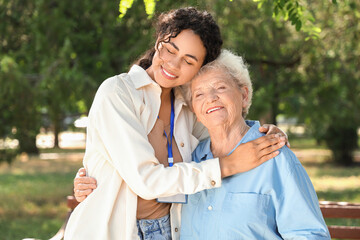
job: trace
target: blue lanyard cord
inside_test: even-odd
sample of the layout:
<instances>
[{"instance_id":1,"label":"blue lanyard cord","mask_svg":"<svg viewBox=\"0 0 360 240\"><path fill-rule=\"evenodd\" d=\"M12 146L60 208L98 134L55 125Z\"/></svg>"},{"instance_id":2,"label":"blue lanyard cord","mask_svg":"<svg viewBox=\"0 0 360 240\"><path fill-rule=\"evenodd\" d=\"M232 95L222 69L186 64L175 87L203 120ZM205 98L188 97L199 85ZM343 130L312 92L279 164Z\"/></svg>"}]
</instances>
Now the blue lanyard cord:
<instances>
[{"instance_id":1,"label":"blue lanyard cord","mask_svg":"<svg viewBox=\"0 0 360 240\"><path fill-rule=\"evenodd\" d=\"M169 138L167 135L165 130L164 129L164 133L167 139L167 145L168 155L168 159L169 167L172 167L173 165L173 157L172 146L172 142L174 126L174 120L175 116L174 107L174 95L172 91L171 92L171 110L170 127L170 133Z\"/></svg>"}]
</instances>

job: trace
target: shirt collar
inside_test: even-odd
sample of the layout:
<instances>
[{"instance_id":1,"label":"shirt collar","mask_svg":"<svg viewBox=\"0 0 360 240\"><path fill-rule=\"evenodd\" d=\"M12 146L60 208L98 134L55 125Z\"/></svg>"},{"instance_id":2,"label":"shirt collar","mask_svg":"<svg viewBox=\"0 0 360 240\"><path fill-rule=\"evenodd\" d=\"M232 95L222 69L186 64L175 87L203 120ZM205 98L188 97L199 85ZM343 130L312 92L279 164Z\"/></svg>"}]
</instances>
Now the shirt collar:
<instances>
[{"instance_id":1,"label":"shirt collar","mask_svg":"<svg viewBox=\"0 0 360 240\"><path fill-rule=\"evenodd\" d=\"M187 106L187 102L186 102L181 89L179 87L175 87L174 90L174 95L177 102L177 105L182 105Z\"/></svg>"},{"instance_id":2,"label":"shirt collar","mask_svg":"<svg viewBox=\"0 0 360 240\"><path fill-rule=\"evenodd\" d=\"M133 65L128 73L130 76L133 82L136 89L138 89L151 84L155 84L155 85L159 86L147 73L143 68L135 64L136 65ZM183 96L182 90L178 87L177 86L174 90L174 92L175 98L177 102L177 106L183 105L187 106L187 102L185 100Z\"/></svg>"},{"instance_id":3,"label":"shirt collar","mask_svg":"<svg viewBox=\"0 0 360 240\"><path fill-rule=\"evenodd\" d=\"M246 122L249 127L250 125L250 128L245 135L240 141L240 143L245 143L256 139L264 135L263 133L259 132L258 128L259 130L260 125L259 121L249 121L247 120ZM203 160L213 158L213 156L210 148L211 142L210 138L206 139L205 139L203 144L198 144L203 148L199 150L204 154L201 156L201 160Z\"/></svg>"},{"instance_id":4,"label":"shirt collar","mask_svg":"<svg viewBox=\"0 0 360 240\"><path fill-rule=\"evenodd\" d=\"M150 84L158 84L151 79L151 78L143 68L137 65L133 65L128 73L130 76L133 82L136 89L137 89L141 88Z\"/></svg>"}]
</instances>

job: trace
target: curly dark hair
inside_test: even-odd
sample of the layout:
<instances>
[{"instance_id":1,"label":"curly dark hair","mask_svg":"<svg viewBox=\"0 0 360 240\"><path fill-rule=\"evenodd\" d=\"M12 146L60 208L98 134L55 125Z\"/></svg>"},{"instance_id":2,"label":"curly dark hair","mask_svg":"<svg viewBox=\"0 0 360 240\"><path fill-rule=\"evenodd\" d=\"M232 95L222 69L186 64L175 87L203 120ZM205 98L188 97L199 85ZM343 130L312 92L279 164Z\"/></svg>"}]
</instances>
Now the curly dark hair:
<instances>
[{"instance_id":1,"label":"curly dark hair","mask_svg":"<svg viewBox=\"0 0 360 240\"><path fill-rule=\"evenodd\" d=\"M156 39L159 39L158 44L162 42L169 42L173 38L174 38L183 30L189 29L199 36L203 43L206 50L206 54L203 65L214 60L219 56L223 42L221 36L219 27L213 18L211 14L206 11L200 11L193 7L188 7L168 11L170 12L163 13L158 17L158 21L156 27ZM156 51L155 47L146 52L137 62L138 65L145 69L151 66L153 57Z\"/></svg>"}]
</instances>

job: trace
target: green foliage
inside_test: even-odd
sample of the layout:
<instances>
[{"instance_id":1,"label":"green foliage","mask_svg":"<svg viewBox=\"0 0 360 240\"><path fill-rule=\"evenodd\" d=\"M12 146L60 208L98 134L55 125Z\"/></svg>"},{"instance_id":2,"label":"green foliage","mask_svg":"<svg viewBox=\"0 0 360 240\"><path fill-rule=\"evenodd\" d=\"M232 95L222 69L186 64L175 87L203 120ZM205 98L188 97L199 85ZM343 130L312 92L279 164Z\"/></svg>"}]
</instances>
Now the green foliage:
<instances>
[{"instance_id":1,"label":"green foliage","mask_svg":"<svg viewBox=\"0 0 360 240\"><path fill-rule=\"evenodd\" d=\"M120 12L119 18L122 19L125 15L129 8L131 8L133 4L134 0L120 0L119 5L119 14ZM156 4L156 0L144 0L145 10L145 11L148 16L148 18L152 18L153 15L155 11Z\"/></svg>"},{"instance_id":2,"label":"green foliage","mask_svg":"<svg viewBox=\"0 0 360 240\"><path fill-rule=\"evenodd\" d=\"M1 3L2 13L0 17L0 59L1 63L0 78L0 96L2 100L0 104L1 115L0 122L0 138L14 137L19 140L20 147L19 151L36 152L35 139L41 125L57 133L64 128L63 121L65 117L86 114L90 107L96 90L104 79L127 70L132 61L140 55L151 44L151 23L147 19L146 13L141 8L136 6L129 10L130 15L126 16L124 22L118 21L117 2L91 1L84 1L76 2L68 0L51 2L39 0L25 3L17 0L5 0Z\"/></svg>"},{"instance_id":3,"label":"green foliage","mask_svg":"<svg viewBox=\"0 0 360 240\"><path fill-rule=\"evenodd\" d=\"M115 1L86 0L82 1L33 1L3 0L1 6L4 10L0 16L0 99L0 138L17 138L20 142L21 151L34 151L35 137L41 125L56 132L64 128L63 121L66 116L87 115L96 90L103 80L108 77L128 70L132 62L154 44L154 30L148 14L155 5L156 1L145 1L145 12L142 1L134 2L120 21L118 17L119 2ZM233 50L244 57L249 64L255 91L249 118L259 119L263 122L274 123L279 115L295 118L301 123L306 123L306 130L317 138L317 142L325 141L326 132L333 126L347 125L354 129L359 127L360 118L359 81L359 32L359 4L353 0L331 2L326 0L314 2L295 0L258 1L200 0L175 1L163 0L156 5L156 11L161 12L180 7L193 6L211 11L221 28L225 47ZM312 26L316 26L314 35L305 29ZM315 41L311 36L318 36Z\"/></svg>"},{"instance_id":4,"label":"green foliage","mask_svg":"<svg viewBox=\"0 0 360 240\"><path fill-rule=\"evenodd\" d=\"M358 140L357 129L360 125L360 70L358 67L360 63L360 13L358 9L359 4L354 1L345 1L334 5L325 7L319 3L312 5L313 9L319 9L315 12L323 30L319 40L311 43L308 51L303 60L303 74L305 83L304 87L307 97L303 104L304 108L304 114L307 116L305 120L315 137L319 140L325 141L328 147L332 149L335 161L347 165L353 162L352 151L358 147L357 142Z\"/></svg>"},{"instance_id":5,"label":"green foliage","mask_svg":"<svg viewBox=\"0 0 360 240\"><path fill-rule=\"evenodd\" d=\"M131 8L132 4L133 4L134 0L128 0L126 1L120 1L119 6L119 13L120 13L119 17L122 18L124 17L128 9Z\"/></svg>"},{"instance_id":6,"label":"green foliage","mask_svg":"<svg viewBox=\"0 0 360 240\"><path fill-rule=\"evenodd\" d=\"M323 138L330 149L333 149L334 159L339 163L345 165L350 165L353 163L353 159L352 155L354 150L358 147L357 142L358 137L357 134L357 127L353 125L347 126L342 124L340 125L330 124Z\"/></svg>"},{"instance_id":7,"label":"green foliage","mask_svg":"<svg viewBox=\"0 0 360 240\"><path fill-rule=\"evenodd\" d=\"M277 19L281 18L292 23L290 24L294 25L296 30L299 31L301 30L307 34L306 40L313 39L318 39L321 29L315 25L315 20L313 14L309 11L307 6L306 8L302 2L303 1L295 0L253 0L253 2L256 2L259 9L266 5L272 8L273 17ZM134 0L120 0L119 5L120 19L124 17L128 9L132 7ZM145 8L147 15L151 18L155 11L156 4L156 0L144 0ZM336 0L333 0L333 3L336 4ZM233 2L232 0L228 1Z\"/></svg>"},{"instance_id":8,"label":"green foliage","mask_svg":"<svg viewBox=\"0 0 360 240\"><path fill-rule=\"evenodd\" d=\"M36 153L37 151L35 144L35 138L40 125L38 121L37 110L35 107L38 100L36 95L37 87L32 80L30 76L24 75L21 71L21 66L16 61L14 56L4 55L0 60L0 86L2 86L0 92L0 97L2 100L0 103L1 118L0 123L0 138L5 139L8 137L16 137L19 141L19 152L23 151L32 153ZM13 155L13 153L7 154L6 150L3 156L7 158L7 161L11 162L9 157Z\"/></svg>"}]
</instances>

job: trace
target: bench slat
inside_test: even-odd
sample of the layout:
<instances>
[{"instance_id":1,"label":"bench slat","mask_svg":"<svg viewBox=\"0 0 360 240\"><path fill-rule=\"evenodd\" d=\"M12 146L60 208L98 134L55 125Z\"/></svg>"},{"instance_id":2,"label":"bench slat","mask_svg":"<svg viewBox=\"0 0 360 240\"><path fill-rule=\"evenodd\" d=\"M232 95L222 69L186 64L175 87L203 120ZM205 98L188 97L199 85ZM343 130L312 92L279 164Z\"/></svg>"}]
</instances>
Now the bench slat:
<instances>
[{"instance_id":1,"label":"bench slat","mask_svg":"<svg viewBox=\"0 0 360 240\"><path fill-rule=\"evenodd\" d=\"M346 226L328 226L329 231L332 238L349 239L360 239L360 227Z\"/></svg>"},{"instance_id":2,"label":"bench slat","mask_svg":"<svg viewBox=\"0 0 360 240\"><path fill-rule=\"evenodd\" d=\"M360 206L349 206L329 205L320 205L320 208L325 219L326 218L347 218L356 219L360 218Z\"/></svg>"}]
</instances>

